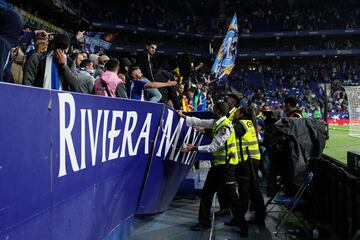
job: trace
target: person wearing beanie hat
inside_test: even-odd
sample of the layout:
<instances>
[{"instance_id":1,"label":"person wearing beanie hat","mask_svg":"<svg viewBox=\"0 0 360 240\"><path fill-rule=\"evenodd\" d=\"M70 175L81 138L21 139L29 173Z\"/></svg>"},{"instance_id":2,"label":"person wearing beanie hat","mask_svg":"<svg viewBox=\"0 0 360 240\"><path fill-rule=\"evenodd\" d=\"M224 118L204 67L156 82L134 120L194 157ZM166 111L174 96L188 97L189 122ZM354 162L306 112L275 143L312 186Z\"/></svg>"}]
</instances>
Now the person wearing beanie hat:
<instances>
[{"instance_id":1,"label":"person wearing beanie hat","mask_svg":"<svg viewBox=\"0 0 360 240\"><path fill-rule=\"evenodd\" d=\"M63 34L57 34L51 42L50 45L51 47L45 55L41 60L38 66L33 66L34 71L30 75L30 77L24 79L24 84L42 88L49 89L71 91L78 91L79 82L76 74L69 69L73 63L70 59L68 59L66 54L69 48L70 44L70 39L67 35Z\"/></svg>"},{"instance_id":2,"label":"person wearing beanie hat","mask_svg":"<svg viewBox=\"0 0 360 240\"><path fill-rule=\"evenodd\" d=\"M11 73L11 67L12 63L11 54L11 48L15 46L22 32L24 24L22 18L16 11L12 10L4 11L0 16L0 82L14 82Z\"/></svg>"},{"instance_id":3,"label":"person wearing beanie hat","mask_svg":"<svg viewBox=\"0 0 360 240\"><path fill-rule=\"evenodd\" d=\"M51 42L50 45L53 50L58 49L64 50L69 48L70 46L70 39L67 35L63 34L57 34Z\"/></svg>"}]
</instances>

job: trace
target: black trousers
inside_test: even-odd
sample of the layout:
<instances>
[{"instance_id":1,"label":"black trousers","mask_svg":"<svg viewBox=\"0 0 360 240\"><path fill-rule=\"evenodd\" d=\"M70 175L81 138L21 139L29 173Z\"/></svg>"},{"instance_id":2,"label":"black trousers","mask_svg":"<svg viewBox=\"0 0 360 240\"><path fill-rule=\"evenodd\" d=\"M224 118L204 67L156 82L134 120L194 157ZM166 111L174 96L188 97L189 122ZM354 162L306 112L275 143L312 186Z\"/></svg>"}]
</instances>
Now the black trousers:
<instances>
[{"instance_id":1,"label":"black trousers","mask_svg":"<svg viewBox=\"0 0 360 240\"><path fill-rule=\"evenodd\" d=\"M238 185L238 192L242 207L245 208L242 210L246 213L248 209L250 196L250 184L251 178L250 180L251 172L251 168L247 161L243 162L239 162L239 163L236 168L236 174L235 174Z\"/></svg>"},{"instance_id":2,"label":"black trousers","mask_svg":"<svg viewBox=\"0 0 360 240\"><path fill-rule=\"evenodd\" d=\"M265 217L265 206L264 201L259 185L259 180L258 171L260 167L260 161L252 159L250 159L244 162L240 162L237 166L235 175L238 186L238 190L239 198L242 208L242 212L246 213L248 209L249 201L250 199L255 212L255 221L263 221ZM229 208L228 199L220 193L218 195L220 206L222 209Z\"/></svg>"},{"instance_id":3,"label":"black trousers","mask_svg":"<svg viewBox=\"0 0 360 240\"><path fill-rule=\"evenodd\" d=\"M219 165L217 166L212 166L209 171L202 191L201 198L199 213L199 222L205 225L210 225L210 213L212 202L215 192L217 192L226 198L227 203L233 214L236 224L242 229L247 229L248 227L244 217L245 213L242 206L238 195L236 191L235 166L231 165Z\"/></svg>"},{"instance_id":4,"label":"black trousers","mask_svg":"<svg viewBox=\"0 0 360 240\"><path fill-rule=\"evenodd\" d=\"M266 210L265 207L263 196L260 190L259 184L259 180L258 171L259 171L261 162L259 160L251 159L250 159L249 163L251 175L250 176L250 184L249 188L250 198L252 205L255 211L255 221L264 221L265 215Z\"/></svg>"}]
</instances>

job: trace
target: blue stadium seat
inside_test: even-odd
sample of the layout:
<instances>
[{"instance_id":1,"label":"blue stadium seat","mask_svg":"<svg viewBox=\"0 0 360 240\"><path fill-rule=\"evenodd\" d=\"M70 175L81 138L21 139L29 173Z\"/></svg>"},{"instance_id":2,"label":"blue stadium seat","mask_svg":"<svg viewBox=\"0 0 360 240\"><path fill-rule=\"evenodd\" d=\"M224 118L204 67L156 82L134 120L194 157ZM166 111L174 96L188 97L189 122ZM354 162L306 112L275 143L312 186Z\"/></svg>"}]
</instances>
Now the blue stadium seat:
<instances>
[{"instance_id":1,"label":"blue stadium seat","mask_svg":"<svg viewBox=\"0 0 360 240\"><path fill-rule=\"evenodd\" d=\"M307 235L309 233L308 232L304 224L294 213L294 212L298 207L303 206L303 205L308 203L308 201L303 199L303 195L306 190L310 185L313 179L313 173L308 171L305 175L304 181L295 195L295 196L280 195L276 195L273 199L271 203L272 204L283 206L285 207L285 211L280 218L281 219L279 223L277 224L276 228L277 232L276 232L275 236L277 236L284 225L288 220L291 215L304 230Z\"/></svg>"}]
</instances>

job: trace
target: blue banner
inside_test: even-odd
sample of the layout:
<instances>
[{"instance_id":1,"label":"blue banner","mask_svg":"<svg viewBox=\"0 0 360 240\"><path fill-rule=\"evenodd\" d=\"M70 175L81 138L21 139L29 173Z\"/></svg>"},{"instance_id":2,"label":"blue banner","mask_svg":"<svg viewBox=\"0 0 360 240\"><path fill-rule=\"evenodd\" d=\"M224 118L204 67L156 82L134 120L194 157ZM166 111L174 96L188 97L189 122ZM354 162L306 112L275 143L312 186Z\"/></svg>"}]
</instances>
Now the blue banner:
<instances>
[{"instance_id":1,"label":"blue banner","mask_svg":"<svg viewBox=\"0 0 360 240\"><path fill-rule=\"evenodd\" d=\"M202 136L187 127L174 111L160 104L47 90L15 85L0 84L0 124L2 128L0 132L0 239L96 239L115 238L120 239L129 234L132 228L132 219L135 214L156 213L167 208L175 195L177 189L189 170L196 157L195 153L179 154L179 148L185 143L193 143L200 144Z\"/></svg>"},{"instance_id":2,"label":"blue banner","mask_svg":"<svg viewBox=\"0 0 360 240\"><path fill-rule=\"evenodd\" d=\"M84 36L85 43L86 47L89 51L93 53L102 52L102 54L105 50L109 50L115 37L115 35L110 33L96 32L86 32Z\"/></svg>"},{"instance_id":3,"label":"blue banner","mask_svg":"<svg viewBox=\"0 0 360 240\"><path fill-rule=\"evenodd\" d=\"M232 19L230 24L226 35L216 57L212 67L211 71L214 75L215 79L220 80L225 79L230 74L232 70L235 65L235 61L237 56L238 31L237 20L236 13Z\"/></svg>"},{"instance_id":4,"label":"blue banner","mask_svg":"<svg viewBox=\"0 0 360 240\"><path fill-rule=\"evenodd\" d=\"M174 111L166 108L163 113L159 128L159 133L156 139L154 151L151 160L148 175L145 184L143 193L137 213L140 214L149 214L159 212L165 210L175 194L181 183L177 179L184 179L195 160L196 152L185 154L180 153L180 148L182 148L184 144L189 143L194 145L198 145L202 142L203 136L191 128L187 127L184 119L179 119ZM183 167L176 167L183 165Z\"/></svg>"}]
</instances>

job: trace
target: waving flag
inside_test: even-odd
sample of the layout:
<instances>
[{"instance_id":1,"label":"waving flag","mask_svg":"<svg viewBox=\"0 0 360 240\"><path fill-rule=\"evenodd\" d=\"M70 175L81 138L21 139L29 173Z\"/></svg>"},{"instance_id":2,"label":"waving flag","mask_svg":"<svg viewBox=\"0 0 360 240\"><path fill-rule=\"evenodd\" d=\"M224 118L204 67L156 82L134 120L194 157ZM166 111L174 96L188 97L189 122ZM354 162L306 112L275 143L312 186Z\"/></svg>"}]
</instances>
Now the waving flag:
<instances>
[{"instance_id":1,"label":"waving flag","mask_svg":"<svg viewBox=\"0 0 360 240\"><path fill-rule=\"evenodd\" d=\"M92 53L99 52L102 47L105 50L109 50L115 37L115 34L106 33L98 32L86 32L84 37L85 39L86 48L92 52Z\"/></svg>"},{"instance_id":2,"label":"waving flag","mask_svg":"<svg viewBox=\"0 0 360 240\"><path fill-rule=\"evenodd\" d=\"M238 31L237 18L235 13L230 24L226 35L220 48L213 65L211 71L215 75L215 79L221 80L227 77L231 72L234 66L237 53Z\"/></svg>"}]
</instances>

